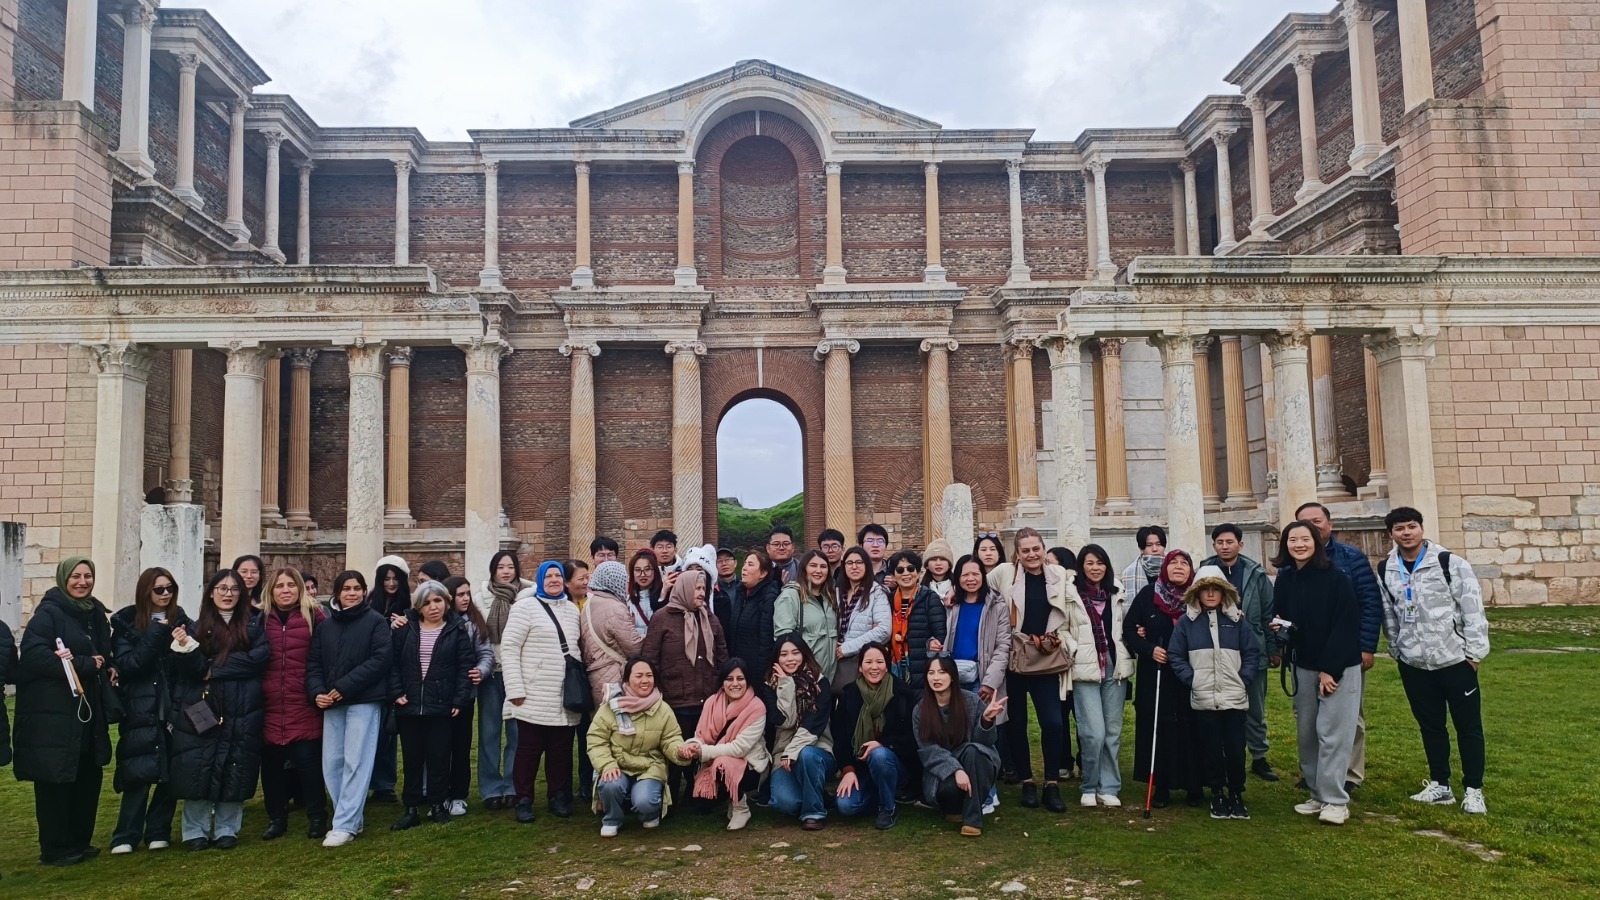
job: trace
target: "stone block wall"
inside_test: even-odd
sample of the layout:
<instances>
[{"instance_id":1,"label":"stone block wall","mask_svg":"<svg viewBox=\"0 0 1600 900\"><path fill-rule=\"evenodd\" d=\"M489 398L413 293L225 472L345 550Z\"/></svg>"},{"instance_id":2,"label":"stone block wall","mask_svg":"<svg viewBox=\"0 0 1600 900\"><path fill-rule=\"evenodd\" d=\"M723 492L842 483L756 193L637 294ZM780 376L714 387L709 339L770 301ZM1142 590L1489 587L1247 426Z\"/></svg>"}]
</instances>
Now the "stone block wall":
<instances>
[{"instance_id":1,"label":"stone block wall","mask_svg":"<svg viewBox=\"0 0 1600 900\"><path fill-rule=\"evenodd\" d=\"M313 171L311 182L312 227L311 240L314 261L324 264L392 264L394 243L394 205L396 181L392 170L367 172L339 171L325 168Z\"/></svg>"},{"instance_id":2,"label":"stone block wall","mask_svg":"<svg viewBox=\"0 0 1600 900\"><path fill-rule=\"evenodd\" d=\"M940 171L940 224L943 264L950 280L965 285L998 285L1006 280L1010 263L1009 179L1004 171L977 173Z\"/></svg>"},{"instance_id":3,"label":"stone block wall","mask_svg":"<svg viewBox=\"0 0 1600 900\"><path fill-rule=\"evenodd\" d=\"M433 174L413 173L410 179L409 199L411 203L409 256L411 263L429 265L441 279L453 286L464 287L475 285L483 265L484 231L484 176L475 174Z\"/></svg>"},{"instance_id":4,"label":"stone block wall","mask_svg":"<svg viewBox=\"0 0 1600 900\"><path fill-rule=\"evenodd\" d=\"M524 568L566 551L570 430L569 360L552 350L520 350L501 362L501 438L503 493L506 513L525 543ZM626 398L614 381L604 381L607 365L618 364L637 376L638 360L630 360L628 351L607 352L595 361L596 403L600 494L617 494L611 475L618 462L606 452L616 446L607 442L607 426L613 422L629 422L629 427L610 430L632 434L634 415L609 404ZM670 488L670 466L658 460L654 465L635 459L623 464L628 475L633 465L642 465L641 473L656 467L666 473ZM628 495L632 515L649 515L647 496L639 510L637 497ZM622 510L613 508L614 519L600 521L599 528L620 529ZM656 397L653 373L640 379L640 390ZM465 362L458 351L450 367L460 367L464 392ZM670 406L663 402L660 408L670 417ZM461 478L464 487L464 446ZM460 515L458 503L451 514Z\"/></svg>"},{"instance_id":5,"label":"stone block wall","mask_svg":"<svg viewBox=\"0 0 1600 900\"><path fill-rule=\"evenodd\" d=\"M1274 213L1280 214L1296 205L1295 195L1304 181L1300 141L1301 137L1297 101L1292 97L1269 110L1267 117L1269 177L1271 200Z\"/></svg>"},{"instance_id":6,"label":"stone block wall","mask_svg":"<svg viewBox=\"0 0 1600 900\"><path fill-rule=\"evenodd\" d=\"M410 372L410 500L412 513L421 528L459 528L464 526L466 436L466 357L456 348L415 348ZM519 392L514 398L520 403L523 397Z\"/></svg>"},{"instance_id":7,"label":"stone block wall","mask_svg":"<svg viewBox=\"0 0 1600 900\"><path fill-rule=\"evenodd\" d=\"M512 290L558 287L569 282L575 259L576 223L575 174L526 174L502 172L499 177L497 198L500 233L500 266L504 283Z\"/></svg>"},{"instance_id":8,"label":"stone block wall","mask_svg":"<svg viewBox=\"0 0 1600 900\"><path fill-rule=\"evenodd\" d=\"M55 102L15 103L0 109L0 269L39 268L70 268L79 264L104 265L110 261L111 181L109 170L107 137L101 120L75 103Z\"/></svg>"},{"instance_id":9,"label":"stone block wall","mask_svg":"<svg viewBox=\"0 0 1600 900\"><path fill-rule=\"evenodd\" d=\"M677 177L675 172L599 173L591 175L591 235L594 269L597 283L603 285L670 285L677 260Z\"/></svg>"},{"instance_id":10,"label":"stone block wall","mask_svg":"<svg viewBox=\"0 0 1600 900\"><path fill-rule=\"evenodd\" d=\"M950 408L952 439L953 471L956 481L971 485L975 523L986 530L999 530L1009 495L1009 460L1007 439L1005 371L1000 345L963 342L950 356Z\"/></svg>"},{"instance_id":11,"label":"stone block wall","mask_svg":"<svg viewBox=\"0 0 1600 900\"><path fill-rule=\"evenodd\" d=\"M757 282L770 285L784 283L797 287L813 285L820 281L826 261L826 177L820 153L808 132L793 120L773 112L751 112L734 114L711 129L696 147L695 196L696 267L702 283L714 287Z\"/></svg>"},{"instance_id":12,"label":"stone block wall","mask_svg":"<svg viewBox=\"0 0 1600 900\"><path fill-rule=\"evenodd\" d=\"M854 454L858 514L865 520L880 522L890 531L890 547L920 546L924 543L922 486L923 408L923 361L916 345L885 346L865 344L852 362Z\"/></svg>"}]
</instances>

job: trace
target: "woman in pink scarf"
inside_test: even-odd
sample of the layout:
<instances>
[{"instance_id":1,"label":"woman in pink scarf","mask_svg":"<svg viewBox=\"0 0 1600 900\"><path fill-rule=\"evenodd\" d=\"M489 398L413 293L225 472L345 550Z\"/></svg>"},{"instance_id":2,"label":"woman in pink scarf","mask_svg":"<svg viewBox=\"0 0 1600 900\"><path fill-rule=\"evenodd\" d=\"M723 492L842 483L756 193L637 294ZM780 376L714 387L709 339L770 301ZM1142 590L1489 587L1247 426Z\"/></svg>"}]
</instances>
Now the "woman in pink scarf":
<instances>
[{"instance_id":1,"label":"woman in pink scarf","mask_svg":"<svg viewBox=\"0 0 1600 900\"><path fill-rule=\"evenodd\" d=\"M757 694L753 672L743 660L734 657L721 667L721 688L706 700L694 736L679 751L680 758L686 761L698 759L702 764L694 781L694 797L712 801L725 796L729 799L728 830L741 830L751 818L747 795L756 788L771 762L764 738L766 715L765 704Z\"/></svg>"},{"instance_id":2,"label":"woman in pink scarf","mask_svg":"<svg viewBox=\"0 0 1600 900\"><path fill-rule=\"evenodd\" d=\"M1135 692L1135 739L1134 778L1141 783L1149 778L1152 754L1155 750L1155 788L1152 804L1159 808L1169 805L1171 788L1186 788L1191 807L1205 803L1199 737L1190 708L1188 691L1168 666L1166 649L1177 619L1184 612L1183 595L1193 579L1193 558L1184 550L1172 550L1164 557L1158 578L1143 588L1129 606L1122 624L1122 636L1127 649L1137 657ZM1156 692L1159 672L1159 699Z\"/></svg>"}]
</instances>

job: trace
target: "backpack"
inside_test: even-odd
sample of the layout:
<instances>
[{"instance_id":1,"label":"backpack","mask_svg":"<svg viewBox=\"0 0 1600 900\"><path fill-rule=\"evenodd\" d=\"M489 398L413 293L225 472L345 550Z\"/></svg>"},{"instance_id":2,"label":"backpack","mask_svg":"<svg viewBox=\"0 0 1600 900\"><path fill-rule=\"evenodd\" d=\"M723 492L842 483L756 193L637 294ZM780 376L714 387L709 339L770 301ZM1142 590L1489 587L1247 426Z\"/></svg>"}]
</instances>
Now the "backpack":
<instances>
[{"instance_id":1,"label":"backpack","mask_svg":"<svg viewBox=\"0 0 1600 900\"><path fill-rule=\"evenodd\" d=\"M1453 590L1453 579L1450 566L1452 555L1451 551L1439 551L1438 558L1440 563L1442 574L1448 589ZM1377 571L1380 585L1391 600L1395 599L1387 586L1386 573L1387 556L1378 565Z\"/></svg>"}]
</instances>

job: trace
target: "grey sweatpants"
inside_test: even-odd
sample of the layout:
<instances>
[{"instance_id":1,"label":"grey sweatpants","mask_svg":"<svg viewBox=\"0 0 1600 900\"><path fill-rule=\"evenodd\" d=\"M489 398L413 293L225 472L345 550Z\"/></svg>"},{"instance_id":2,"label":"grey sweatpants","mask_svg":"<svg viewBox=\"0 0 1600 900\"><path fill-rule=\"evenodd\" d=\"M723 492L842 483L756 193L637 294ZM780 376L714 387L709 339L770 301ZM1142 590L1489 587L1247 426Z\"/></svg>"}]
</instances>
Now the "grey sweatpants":
<instances>
[{"instance_id":1,"label":"grey sweatpants","mask_svg":"<svg viewBox=\"0 0 1600 900\"><path fill-rule=\"evenodd\" d=\"M1310 789L1312 799L1331 805L1346 805L1349 800L1344 784L1361 707L1362 672L1359 663L1346 669L1338 678L1339 687L1330 696L1319 696L1319 671L1296 666L1297 686L1294 702L1297 720L1297 741L1301 772Z\"/></svg>"}]
</instances>

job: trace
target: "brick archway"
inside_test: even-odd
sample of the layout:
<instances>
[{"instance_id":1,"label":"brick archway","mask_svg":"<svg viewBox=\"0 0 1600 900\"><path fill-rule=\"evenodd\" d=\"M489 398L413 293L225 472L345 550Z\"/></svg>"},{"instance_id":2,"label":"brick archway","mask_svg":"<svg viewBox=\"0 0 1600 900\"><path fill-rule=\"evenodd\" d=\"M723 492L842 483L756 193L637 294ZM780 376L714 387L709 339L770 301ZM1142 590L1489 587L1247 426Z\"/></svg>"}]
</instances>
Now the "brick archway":
<instances>
[{"instance_id":1,"label":"brick archway","mask_svg":"<svg viewBox=\"0 0 1600 900\"><path fill-rule=\"evenodd\" d=\"M826 179L821 154L809 133L792 119L775 112L746 111L723 119L706 134L696 151L697 207L714 211L712 215L700 218L696 228L696 265L707 286L729 283L815 284L821 281L825 258L826 224ZM737 178L741 185L769 180L760 175L777 175L780 169L785 182L793 178L793 193L785 196L795 205L780 216L763 214L762 203L747 190L733 191L732 179ZM790 262L783 266L773 266L773 248L741 246L760 239L750 231L775 226L781 220L785 232L781 256ZM731 193L724 197L725 164ZM738 210L749 204L748 218Z\"/></svg>"}]
</instances>

